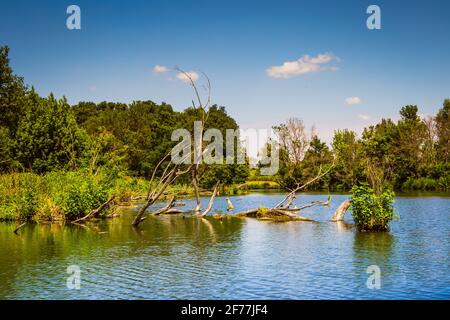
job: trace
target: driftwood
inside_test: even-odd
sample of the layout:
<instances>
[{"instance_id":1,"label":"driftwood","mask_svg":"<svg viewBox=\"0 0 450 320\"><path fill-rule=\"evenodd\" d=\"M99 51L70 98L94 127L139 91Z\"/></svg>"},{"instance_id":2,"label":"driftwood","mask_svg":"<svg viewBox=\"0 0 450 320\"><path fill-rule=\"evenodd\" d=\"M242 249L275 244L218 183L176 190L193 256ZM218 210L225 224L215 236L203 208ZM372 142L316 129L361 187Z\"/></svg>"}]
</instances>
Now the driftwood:
<instances>
[{"instance_id":1,"label":"driftwood","mask_svg":"<svg viewBox=\"0 0 450 320\"><path fill-rule=\"evenodd\" d=\"M170 213L174 213L175 212L173 211L177 209L172 209L174 207L176 199L175 196L172 196L169 200L166 206L159 210L153 213L153 215L157 215ZM180 211L180 212L177 213L180 213L183 211L178 210L176 211Z\"/></svg>"},{"instance_id":2,"label":"driftwood","mask_svg":"<svg viewBox=\"0 0 450 320\"><path fill-rule=\"evenodd\" d=\"M284 203L282 205L278 206L283 209L289 209L289 208L296 197L295 198L295 194L290 194Z\"/></svg>"},{"instance_id":3,"label":"driftwood","mask_svg":"<svg viewBox=\"0 0 450 320\"><path fill-rule=\"evenodd\" d=\"M303 189L307 186L318 180L330 172L334 165L333 163L326 171L322 172L322 168L319 168L319 172L317 176L303 184L297 187L287 194L284 199L275 206L275 208L283 208L287 202L288 203L291 198L299 191ZM292 199L291 202L292 204Z\"/></svg>"},{"instance_id":4,"label":"driftwood","mask_svg":"<svg viewBox=\"0 0 450 320\"><path fill-rule=\"evenodd\" d=\"M174 206L178 206L179 207L184 206L187 204L183 202L175 202Z\"/></svg>"},{"instance_id":5,"label":"driftwood","mask_svg":"<svg viewBox=\"0 0 450 320\"><path fill-rule=\"evenodd\" d=\"M194 210L196 212L200 212L201 210L200 198L198 186L197 181L197 171L195 168L192 172L192 181L194 189L196 202L196 206Z\"/></svg>"},{"instance_id":6,"label":"driftwood","mask_svg":"<svg viewBox=\"0 0 450 320\"><path fill-rule=\"evenodd\" d=\"M15 228L13 232L16 234L18 234L18 230L25 226L27 223L28 222L25 222L21 224Z\"/></svg>"},{"instance_id":7,"label":"driftwood","mask_svg":"<svg viewBox=\"0 0 450 320\"><path fill-rule=\"evenodd\" d=\"M346 200L342 202L335 212L331 219L331 221L335 222L344 220L344 216L351 204L350 200Z\"/></svg>"},{"instance_id":8,"label":"driftwood","mask_svg":"<svg viewBox=\"0 0 450 320\"><path fill-rule=\"evenodd\" d=\"M332 168L335 165L333 164L326 170L322 172L322 168L320 166L317 176L303 184L298 186L294 189L289 192L279 203L272 208L258 208L238 213L237 216L242 217L255 217L261 219L278 219L281 217L285 219L307 221L314 221L306 217L303 217L295 213L304 209L315 206L326 206L330 204L331 199L330 195L326 201L314 201L308 204L301 207L297 207L291 208L292 203L296 197L296 193L307 186L318 180L328 173Z\"/></svg>"},{"instance_id":9,"label":"driftwood","mask_svg":"<svg viewBox=\"0 0 450 320\"><path fill-rule=\"evenodd\" d=\"M83 217L73 221L72 223L76 223L90 218L93 217L93 218L97 217L99 213L111 205L111 204L114 200L116 196L117 195L114 195L110 198L98 208L92 211Z\"/></svg>"},{"instance_id":10,"label":"driftwood","mask_svg":"<svg viewBox=\"0 0 450 320\"><path fill-rule=\"evenodd\" d=\"M131 196L130 200L133 201L144 199L145 199L148 197L144 195L140 195L138 196Z\"/></svg>"},{"instance_id":11,"label":"driftwood","mask_svg":"<svg viewBox=\"0 0 450 320\"><path fill-rule=\"evenodd\" d=\"M277 220L286 220L309 221L313 221L312 219L298 215L289 211L273 208L260 208L256 209L253 209L241 212L234 215L234 216L239 217L247 217L260 219Z\"/></svg>"},{"instance_id":12,"label":"driftwood","mask_svg":"<svg viewBox=\"0 0 450 320\"><path fill-rule=\"evenodd\" d=\"M226 198L227 206L227 211L231 211L234 210L234 207L230 199L228 198Z\"/></svg>"},{"instance_id":13,"label":"driftwood","mask_svg":"<svg viewBox=\"0 0 450 320\"><path fill-rule=\"evenodd\" d=\"M202 216L202 217L208 214L211 210L214 203L215 198L217 194L219 187L219 181L218 181L215 186L214 190L211 196L208 206L205 211L204 210L201 214L199 213L196 215Z\"/></svg>"},{"instance_id":14,"label":"driftwood","mask_svg":"<svg viewBox=\"0 0 450 320\"><path fill-rule=\"evenodd\" d=\"M166 189L170 185L180 176L192 172L194 169L193 178L194 189L196 187L196 196L198 195L197 180L197 173L200 162L198 161L194 161L196 165L187 165L184 170L180 170L180 164L183 164L185 159L191 159L192 155L192 151L188 153L184 159L177 164L173 163L170 157L172 149L159 162L155 167L149 183L149 187L146 202L141 208L135 217L132 224L136 228L145 218L146 210L156 202ZM198 90L190 74L176 67L176 70L183 73L193 89L198 101L198 105L193 104L194 109L201 111L201 130L203 134L205 124L209 115L211 101L210 97L211 89L211 85L208 77L203 73L207 81L207 90L208 94L206 103L203 104ZM153 182L156 177L156 174L160 166L162 166L165 161L169 161L155 186L153 186ZM199 154L194 153L195 160L202 159L198 156L204 154L208 150L205 150ZM199 197L197 197L197 205L196 209L200 214L200 206ZM210 208L205 211L207 213L212 209ZM169 209L173 212L174 212L174 209Z\"/></svg>"},{"instance_id":15,"label":"driftwood","mask_svg":"<svg viewBox=\"0 0 450 320\"><path fill-rule=\"evenodd\" d=\"M258 208L252 209L235 214L235 216L240 217L251 217L261 219L268 219L277 220L282 219L287 220L310 221L315 221L309 218L301 216L295 213L304 209L315 206L328 206L331 200L331 196L328 196L327 201L314 201L308 204L301 207L297 207L289 208L295 198L295 194L290 194L280 203L276 206L272 208ZM279 207L281 203L282 207Z\"/></svg>"},{"instance_id":16,"label":"driftwood","mask_svg":"<svg viewBox=\"0 0 450 320\"><path fill-rule=\"evenodd\" d=\"M170 209L160 214L168 215L175 214L181 214L185 212L185 211L177 209L171 208L173 209Z\"/></svg>"},{"instance_id":17,"label":"driftwood","mask_svg":"<svg viewBox=\"0 0 450 320\"><path fill-rule=\"evenodd\" d=\"M170 163L164 171L161 179L153 190L149 188L149 192L146 203L142 206L135 218L132 224L136 228L140 223L146 219L145 214L147 209L157 201L169 185L175 181L178 177L184 174L191 169L190 165L186 171L178 171L179 165L174 165L169 171ZM153 173L150 183L150 187L154 177ZM154 169L154 174L155 173L158 166Z\"/></svg>"}]
</instances>

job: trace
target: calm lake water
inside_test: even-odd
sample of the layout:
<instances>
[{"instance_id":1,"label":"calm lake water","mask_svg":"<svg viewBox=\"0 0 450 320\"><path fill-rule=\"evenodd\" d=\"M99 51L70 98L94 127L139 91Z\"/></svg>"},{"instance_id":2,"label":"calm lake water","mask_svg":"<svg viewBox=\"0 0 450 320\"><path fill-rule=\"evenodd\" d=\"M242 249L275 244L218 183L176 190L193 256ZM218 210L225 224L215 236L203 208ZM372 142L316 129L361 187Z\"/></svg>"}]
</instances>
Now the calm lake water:
<instances>
[{"instance_id":1,"label":"calm lake water","mask_svg":"<svg viewBox=\"0 0 450 320\"><path fill-rule=\"evenodd\" d=\"M0 224L0 299L394 299L450 299L449 246L450 225L450 198L445 196L397 197L395 206L400 219L393 222L389 233L359 233L352 225L351 213L347 213L344 223L333 223L328 221L336 208L347 196L334 194L330 207L311 208L301 212L303 216L314 218L316 222L287 222L279 223L236 218L220 220L209 217L204 219L178 216L149 217L137 231L130 226L135 209L123 209L121 217L88 225L91 229L76 226L42 225L30 225L20 230L18 235L13 234L14 224ZM231 198L237 211L263 206L274 206L283 195L255 193ZM69 265L78 265L81 271L81 289L71 291L66 287L67 269ZM381 290L367 289L367 268L376 264L381 270ZM297 204L326 199L326 195L305 194L298 197ZM219 212L225 208L225 198L218 197L214 207ZM191 201L186 201L188 208L193 206ZM203 199L205 208L208 199Z\"/></svg>"}]
</instances>

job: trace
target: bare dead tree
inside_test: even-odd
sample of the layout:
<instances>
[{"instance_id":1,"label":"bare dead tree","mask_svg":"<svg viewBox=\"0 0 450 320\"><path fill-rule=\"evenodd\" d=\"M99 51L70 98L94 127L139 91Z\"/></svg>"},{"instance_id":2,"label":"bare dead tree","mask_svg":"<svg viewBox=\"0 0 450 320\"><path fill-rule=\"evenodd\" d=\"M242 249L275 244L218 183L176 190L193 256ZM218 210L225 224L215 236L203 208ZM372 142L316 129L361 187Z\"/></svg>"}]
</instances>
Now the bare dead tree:
<instances>
[{"instance_id":1,"label":"bare dead tree","mask_svg":"<svg viewBox=\"0 0 450 320\"><path fill-rule=\"evenodd\" d=\"M313 178L301 185L297 187L286 195L278 204L271 208L257 208L238 213L235 215L241 217L264 217L262 218L271 217L283 217L288 218L293 220L312 221L312 219L306 218L301 216L295 213L304 209L309 208L315 206L328 206L331 200L330 195L326 201L314 201L310 203L303 206L299 207L290 208L291 205L295 197L296 192L300 191L302 189L318 180L330 172L332 165L327 170L323 171L321 167L319 168L319 172L316 177Z\"/></svg>"},{"instance_id":2,"label":"bare dead tree","mask_svg":"<svg viewBox=\"0 0 450 320\"><path fill-rule=\"evenodd\" d=\"M278 203L274 208L279 208L283 206L291 197L295 196L295 194L309 185L315 182L324 176L329 173L334 166L334 164L332 164L329 168L322 172L322 167L319 167L319 171L316 177L313 178L301 185L299 185L295 188L283 198L283 200Z\"/></svg>"},{"instance_id":3,"label":"bare dead tree","mask_svg":"<svg viewBox=\"0 0 450 320\"><path fill-rule=\"evenodd\" d=\"M194 150L194 164L187 165L181 168L182 165L173 163L169 158L171 154L171 149L159 162L154 169L150 179L148 193L146 199L146 203L141 207L132 224L135 228L145 219L145 215L148 208L154 204L171 184L175 182L177 178L191 172L195 195L197 200L197 205L195 209L198 213L200 210L200 200L198 186L198 171L202 156L208 150ZM210 81L206 74L202 73L207 81L206 89L207 91L207 99L205 104L203 104L199 91L190 74L177 67L174 69L183 74L193 89L197 102L192 101L193 108L200 112L201 134L198 142L194 141L194 148L202 149L202 138L204 131L205 125L209 115L209 110L211 99L211 86ZM166 167L154 186L154 182L158 171L165 162L167 162ZM174 212L175 209L169 208L165 209L164 213ZM192 160L192 151L184 157ZM161 214L158 210L156 213Z\"/></svg>"},{"instance_id":4,"label":"bare dead tree","mask_svg":"<svg viewBox=\"0 0 450 320\"><path fill-rule=\"evenodd\" d=\"M215 198L217 194L219 187L219 185L220 181L218 181L215 186L212 194L208 205L205 211L204 210L201 214L197 214L202 217L208 214L211 210L214 203Z\"/></svg>"},{"instance_id":5,"label":"bare dead tree","mask_svg":"<svg viewBox=\"0 0 450 320\"><path fill-rule=\"evenodd\" d=\"M293 164L297 164L302 161L309 147L311 140L306 131L302 120L298 118L289 118L286 122L278 126L275 126L274 129L281 147L287 152L289 159ZM315 133L311 133L311 137L312 135Z\"/></svg>"},{"instance_id":6,"label":"bare dead tree","mask_svg":"<svg viewBox=\"0 0 450 320\"><path fill-rule=\"evenodd\" d=\"M196 206L194 210L196 212L200 212L201 208L200 198L198 186L197 177L197 168L194 168L192 171L192 182L194 189L195 196L196 202Z\"/></svg>"},{"instance_id":7,"label":"bare dead tree","mask_svg":"<svg viewBox=\"0 0 450 320\"><path fill-rule=\"evenodd\" d=\"M72 221L72 223L78 223L80 222L88 219L97 217L102 211L110 207L113 203L116 197L116 195L112 195L107 201L97 208L93 210L89 213L81 218L80 218L76 220Z\"/></svg>"},{"instance_id":8,"label":"bare dead tree","mask_svg":"<svg viewBox=\"0 0 450 320\"><path fill-rule=\"evenodd\" d=\"M346 200L342 202L335 212L331 219L331 221L335 222L339 221L343 221L345 213L349 208L351 204L350 200Z\"/></svg>"}]
</instances>

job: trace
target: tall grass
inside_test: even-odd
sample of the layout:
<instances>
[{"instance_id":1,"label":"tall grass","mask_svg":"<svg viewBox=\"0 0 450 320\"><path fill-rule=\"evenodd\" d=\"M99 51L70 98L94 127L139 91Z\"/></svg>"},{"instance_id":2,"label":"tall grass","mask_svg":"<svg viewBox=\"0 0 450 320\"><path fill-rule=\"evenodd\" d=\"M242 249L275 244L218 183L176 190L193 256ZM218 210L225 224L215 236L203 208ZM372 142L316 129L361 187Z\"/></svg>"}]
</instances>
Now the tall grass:
<instances>
[{"instance_id":1,"label":"tall grass","mask_svg":"<svg viewBox=\"0 0 450 320\"><path fill-rule=\"evenodd\" d=\"M0 221L12 221L49 220L74 219L79 217L87 213L106 201L112 191L111 184L106 181L103 176L93 176L84 171L78 171L74 172L55 172L44 175L40 175L32 173L16 173L0 175Z\"/></svg>"}]
</instances>

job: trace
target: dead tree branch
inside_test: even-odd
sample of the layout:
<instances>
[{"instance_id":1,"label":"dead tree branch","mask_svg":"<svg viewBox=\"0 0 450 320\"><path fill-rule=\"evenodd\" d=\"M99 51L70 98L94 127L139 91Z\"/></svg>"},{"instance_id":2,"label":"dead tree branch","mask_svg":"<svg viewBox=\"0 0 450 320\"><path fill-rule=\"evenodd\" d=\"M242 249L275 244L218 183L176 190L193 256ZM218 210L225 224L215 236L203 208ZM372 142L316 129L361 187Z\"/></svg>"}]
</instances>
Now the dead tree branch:
<instances>
[{"instance_id":1,"label":"dead tree branch","mask_svg":"<svg viewBox=\"0 0 450 320\"><path fill-rule=\"evenodd\" d=\"M319 171L319 172L317 176L303 184L297 187L285 196L285 198L274 207L276 208L280 208L288 199L294 195L299 191L303 189L307 186L313 183L321 178L330 172L334 165L333 163L326 171L322 172L322 168L320 166Z\"/></svg>"},{"instance_id":2,"label":"dead tree branch","mask_svg":"<svg viewBox=\"0 0 450 320\"><path fill-rule=\"evenodd\" d=\"M219 185L220 181L218 181L215 186L209 202L208 206L204 212L196 215L202 216L202 217L208 214L211 210L214 203L215 198L217 194L219 187Z\"/></svg>"},{"instance_id":3,"label":"dead tree branch","mask_svg":"<svg viewBox=\"0 0 450 320\"><path fill-rule=\"evenodd\" d=\"M346 200L342 202L335 212L331 219L331 221L335 222L344 220L344 216L346 212L349 208L351 204L350 200Z\"/></svg>"},{"instance_id":4,"label":"dead tree branch","mask_svg":"<svg viewBox=\"0 0 450 320\"><path fill-rule=\"evenodd\" d=\"M101 206L94 210L89 213L83 217L73 221L72 223L77 223L81 221L83 221L92 217L94 218L98 216L98 214L99 214L108 207L109 207L114 200L116 196L117 195L113 195L104 203Z\"/></svg>"}]
</instances>

